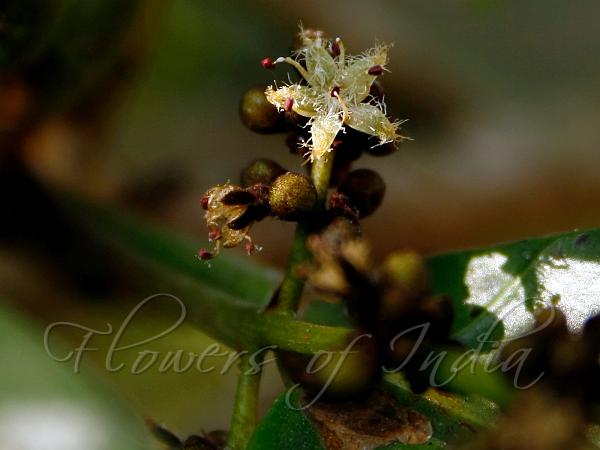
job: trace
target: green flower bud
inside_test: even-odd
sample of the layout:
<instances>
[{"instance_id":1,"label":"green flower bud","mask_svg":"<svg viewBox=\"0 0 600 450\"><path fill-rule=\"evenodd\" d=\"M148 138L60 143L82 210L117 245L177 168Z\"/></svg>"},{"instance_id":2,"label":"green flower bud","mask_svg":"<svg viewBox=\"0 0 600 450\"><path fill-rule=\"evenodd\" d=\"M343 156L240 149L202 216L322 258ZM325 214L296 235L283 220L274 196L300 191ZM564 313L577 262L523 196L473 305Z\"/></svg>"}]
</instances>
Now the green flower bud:
<instances>
[{"instance_id":1,"label":"green flower bud","mask_svg":"<svg viewBox=\"0 0 600 450\"><path fill-rule=\"evenodd\" d=\"M386 258L382 267L382 273L386 282L394 286L399 286L406 292L407 296L414 298L419 296L428 291L429 287L428 272L424 258L418 253L411 251L395 251Z\"/></svg>"},{"instance_id":2,"label":"green flower bud","mask_svg":"<svg viewBox=\"0 0 600 450\"><path fill-rule=\"evenodd\" d=\"M285 173L287 171L276 162L272 160L264 158L260 158L253 161L245 168L240 172L240 180L242 187L248 187L257 184L271 185L274 180L279 176Z\"/></svg>"},{"instance_id":3,"label":"green flower bud","mask_svg":"<svg viewBox=\"0 0 600 450\"><path fill-rule=\"evenodd\" d=\"M339 191L348 196L352 205L358 209L361 218L371 215L379 206L383 199L386 187L383 180L379 174L369 169L360 169L352 171L339 188Z\"/></svg>"},{"instance_id":4,"label":"green flower bud","mask_svg":"<svg viewBox=\"0 0 600 450\"><path fill-rule=\"evenodd\" d=\"M422 297L429 292L429 279L426 264L422 256L415 252L409 251L397 251L390 254L386 259L380 269L379 276L382 282L386 287L381 298L380 317L388 319L395 319L407 316L419 302L421 307L425 306Z\"/></svg>"},{"instance_id":5,"label":"green flower bud","mask_svg":"<svg viewBox=\"0 0 600 450\"><path fill-rule=\"evenodd\" d=\"M310 180L306 177L296 173L289 172L275 179L271 186L269 194L269 201L271 208L271 213L275 216L283 220L290 221L296 221L302 218L313 209L316 202L316 192L314 187Z\"/></svg>"},{"instance_id":6,"label":"green flower bud","mask_svg":"<svg viewBox=\"0 0 600 450\"><path fill-rule=\"evenodd\" d=\"M239 112L242 122L251 130L260 133L267 133L281 131L281 118L277 108L267 101L264 92L267 87L261 86L257 86L246 91L242 97L239 106Z\"/></svg>"}]
</instances>

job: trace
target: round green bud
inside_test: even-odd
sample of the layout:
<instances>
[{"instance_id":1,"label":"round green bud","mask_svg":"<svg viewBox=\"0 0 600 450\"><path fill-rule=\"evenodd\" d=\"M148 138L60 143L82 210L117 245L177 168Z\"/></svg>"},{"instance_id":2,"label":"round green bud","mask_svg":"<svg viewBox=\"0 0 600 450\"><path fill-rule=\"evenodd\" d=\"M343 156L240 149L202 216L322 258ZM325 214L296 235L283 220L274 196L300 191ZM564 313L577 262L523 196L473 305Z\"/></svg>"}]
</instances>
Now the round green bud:
<instances>
[{"instance_id":1,"label":"round green bud","mask_svg":"<svg viewBox=\"0 0 600 450\"><path fill-rule=\"evenodd\" d=\"M406 315L416 303L414 302L419 300L429 292L429 278L426 264L422 256L415 252L409 251L395 251L388 256L380 268L379 275L381 281L385 284L386 288L382 297L380 308L380 316L386 318L398 318Z\"/></svg>"},{"instance_id":2,"label":"round green bud","mask_svg":"<svg viewBox=\"0 0 600 450\"><path fill-rule=\"evenodd\" d=\"M287 171L276 162L272 160L264 158L261 158L254 160L240 172L240 180L242 187L248 187L257 184L271 185L274 180L279 176L285 173Z\"/></svg>"},{"instance_id":3,"label":"round green bud","mask_svg":"<svg viewBox=\"0 0 600 450\"><path fill-rule=\"evenodd\" d=\"M314 208L316 201L316 192L314 186L308 178L300 174L289 172L276 178L272 184L269 193L269 201L273 215L283 220L290 221L296 221L302 218Z\"/></svg>"},{"instance_id":4,"label":"round green bud","mask_svg":"<svg viewBox=\"0 0 600 450\"><path fill-rule=\"evenodd\" d=\"M384 262L382 268L383 274L387 282L394 285L403 287L409 293L414 297L421 295L428 290L429 286L428 277L428 272L424 258L416 252L412 251L395 251L388 256Z\"/></svg>"},{"instance_id":5,"label":"round green bud","mask_svg":"<svg viewBox=\"0 0 600 450\"><path fill-rule=\"evenodd\" d=\"M374 171L369 169L360 169L351 171L338 190L349 197L351 205L357 208L361 218L369 216L378 208L382 201L385 193L386 186L381 176Z\"/></svg>"},{"instance_id":6,"label":"round green bud","mask_svg":"<svg viewBox=\"0 0 600 450\"><path fill-rule=\"evenodd\" d=\"M264 93L266 86L256 86L245 92L240 101L239 110L240 117L245 126L251 130L260 133L267 133L280 131L281 125L280 115L276 107L268 102Z\"/></svg>"}]
</instances>

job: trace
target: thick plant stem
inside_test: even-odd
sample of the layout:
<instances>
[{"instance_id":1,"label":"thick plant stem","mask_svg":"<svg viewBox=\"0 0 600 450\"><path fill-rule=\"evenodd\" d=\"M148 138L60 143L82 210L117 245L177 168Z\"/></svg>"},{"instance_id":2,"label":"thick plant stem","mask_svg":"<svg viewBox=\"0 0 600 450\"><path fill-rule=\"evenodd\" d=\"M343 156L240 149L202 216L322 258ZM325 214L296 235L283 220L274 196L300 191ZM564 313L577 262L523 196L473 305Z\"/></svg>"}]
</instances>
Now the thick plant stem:
<instances>
[{"instance_id":1,"label":"thick plant stem","mask_svg":"<svg viewBox=\"0 0 600 450\"><path fill-rule=\"evenodd\" d=\"M257 412L261 374L260 366L262 362L262 357L257 356L253 357L253 349L241 356L239 367L240 372L238 381L230 431L228 437L226 450L245 450L256 426L257 418Z\"/></svg>"},{"instance_id":2,"label":"thick plant stem","mask_svg":"<svg viewBox=\"0 0 600 450\"><path fill-rule=\"evenodd\" d=\"M297 272L299 267L310 259L310 253L306 246L306 240L311 230L311 224L309 220L298 223L296 230L293 244L286 271L285 277L280 288L279 296L277 304L277 308L279 312L288 312L292 313L296 310L304 288L305 281L303 277L299 277ZM317 203L314 210L318 211L324 209L327 195L333 162L333 154L329 153L319 159L313 162L311 177L317 193Z\"/></svg>"}]
</instances>

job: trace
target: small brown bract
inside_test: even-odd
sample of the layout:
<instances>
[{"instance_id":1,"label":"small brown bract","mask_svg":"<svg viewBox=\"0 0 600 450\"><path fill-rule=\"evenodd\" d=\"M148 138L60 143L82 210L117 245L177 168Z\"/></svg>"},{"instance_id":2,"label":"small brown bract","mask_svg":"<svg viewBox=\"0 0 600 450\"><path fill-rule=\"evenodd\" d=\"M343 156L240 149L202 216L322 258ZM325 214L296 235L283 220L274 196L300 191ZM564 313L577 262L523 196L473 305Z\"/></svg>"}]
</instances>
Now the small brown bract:
<instances>
[{"instance_id":1,"label":"small brown bract","mask_svg":"<svg viewBox=\"0 0 600 450\"><path fill-rule=\"evenodd\" d=\"M331 450L372 450L396 442L407 444L424 444L432 437L432 425L426 417L412 409L405 407L387 393L378 390L364 398L340 402L318 402L308 410L311 419L318 429L326 447Z\"/></svg>"}]
</instances>

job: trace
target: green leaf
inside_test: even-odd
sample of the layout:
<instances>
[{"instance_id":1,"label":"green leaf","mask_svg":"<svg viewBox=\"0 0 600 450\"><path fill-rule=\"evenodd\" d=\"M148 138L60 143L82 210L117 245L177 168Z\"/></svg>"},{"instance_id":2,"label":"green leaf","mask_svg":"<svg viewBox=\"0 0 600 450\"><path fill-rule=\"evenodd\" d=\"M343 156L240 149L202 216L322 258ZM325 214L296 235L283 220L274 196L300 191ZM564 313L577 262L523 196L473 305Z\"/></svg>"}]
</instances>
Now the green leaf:
<instances>
[{"instance_id":1,"label":"green leaf","mask_svg":"<svg viewBox=\"0 0 600 450\"><path fill-rule=\"evenodd\" d=\"M78 223L87 239L91 238L97 248L91 251L95 254L110 254L110 260L105 264L118 266L118 273L126 273L128 282L136 284L141 294L140 299L159 293L166 293L177 297L187 306L187 319L208 335L234 349L249 348L267 342L285 350L310 353L326 348L338 348L346 345L347 327L329 327L296 320L292 316L281 314L260 315L272 297L282 277L277 271L255 264L246 256L241 257L231 252L225 252L209 263L196 259L198 243L175 236L127 215L71 199L63 200L63 205L74 220ZM80 244L90 247L90 241Z\"/></svg>"},{"instance_id":2,"label":"green leaf","mask_svg":"<svg viewBox=\"0 0 600 450\"><path fill-rule=\"evenodd\" d=\"M292 450L323 450L320 439L315 431L310 421L303 412L298 409L293 409L288 407L284 394L277 399L272 407L257 428L246 450L266 450L273 449L284 450L288 449ZM291 399L295 408L299 405L297 396L293 395Z\"/></svg>"},{"instance_id":3,"label":"green leaf","mask_svg":"<svg viewBox=\"0 0 600 450\"><path fill-rule=\"evenodd\" d=\"M556 304L565 314L571 331L580 331L586 319L600 312L600 230L591 230L584 232L574 232L537 239L531 239L490 248L445 254L430 258L429 262L433 279L433 287L436 292L449 294L453 298L455 309L454 336L465 345L475 348L479 345L477 337L488 331L496 318L501 319L505 338L515 337L530 328L533 323L533 311L536 306Z\"/></svg>"},{"instance_id":4,"label":"green leaf","mask_svg":"<svg viewBox=\"0 0 600 450\"><path fill-rule=\"evenodd\" d=\"M0 353L5 364L0 372L0 448L50 448L100 450L148 450L153 441L139 415L135 413L110 390L98 380L72 372L64 366L56 363L44 350L43 330L29 324L14 311L0 307ZM51 350L58 351L54 343Z\"/></svg>"},{"instance_id":5,"label":"green leaf","mask_svg":"<svg viewBox=\"0 0 600 450\"><path fill-rule=\"evenodd\" d=\"M256 324L258 314L268 303L280 280L280 275L277 271L252 263L248 256L241 257L230 252L225 252L216 259L208 263L198 260L195 256L202 243L176 236L128 215L104 208L96 207L80 201L63 199L63 204L70 216L81 226L85 236L92 238L95 244L112 257L109 263L118 265L119 273L125 272L129 282L136 283L140 292L147 296L163 292L177 296L188 307L188 319L210 336L234 348L239 348L249 341L257 338Z\"/></svg>"}]
</instances>

